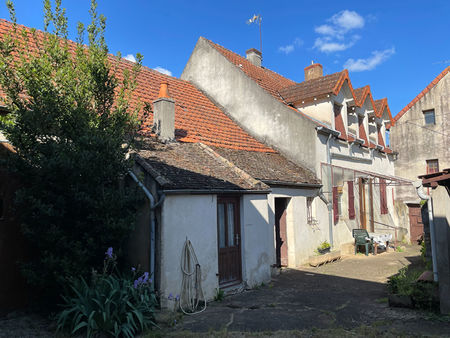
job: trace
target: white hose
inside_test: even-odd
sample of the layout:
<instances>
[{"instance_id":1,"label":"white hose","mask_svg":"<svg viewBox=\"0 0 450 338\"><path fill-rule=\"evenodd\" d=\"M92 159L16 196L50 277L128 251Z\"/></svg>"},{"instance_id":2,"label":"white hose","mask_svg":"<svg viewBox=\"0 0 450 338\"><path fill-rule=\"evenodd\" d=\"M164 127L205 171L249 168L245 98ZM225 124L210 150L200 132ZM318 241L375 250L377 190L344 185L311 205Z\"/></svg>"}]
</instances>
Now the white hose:
<instances>
[{"instance_id":1,"label":"white hose","mask_svg":"<svg viewBox=\"0 0 450 338\"><path fill-rule=\"evenodd\" d=\"M180 308L182 312L188 315L191 315L203 312L206 308L206 303L201 284L201 267L198 261L193 248L191 242L186 238L182 253L181 264L181 270L183 274L180 298Z\"/></svg>"}]
</instances>

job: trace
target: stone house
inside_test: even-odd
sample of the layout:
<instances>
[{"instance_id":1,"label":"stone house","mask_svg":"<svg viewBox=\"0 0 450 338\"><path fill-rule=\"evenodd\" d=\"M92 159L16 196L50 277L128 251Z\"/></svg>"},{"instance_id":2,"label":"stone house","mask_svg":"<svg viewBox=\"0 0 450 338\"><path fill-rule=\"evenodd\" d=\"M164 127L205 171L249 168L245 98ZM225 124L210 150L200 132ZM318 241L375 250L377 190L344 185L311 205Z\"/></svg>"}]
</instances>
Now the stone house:
<instances>
[{"instance_id":1,"label":"stone house","mask_svg":"<svg viewBox=\"0 0 450 338\"><path fill-rule=\"evenodd\" d=\"M150 271L163 306L168 306L168 295L181 293L183 276L181 268L183 246L187 239L191 241L201 268L205 300L212 300L218 287L257 285L269 281L273 267L290 264L296 266L325 238L326 226L327 215L315 211L315 205L319 204L321 183L311 169L289 160L278 151L253 137L190 82L165 75L144 66L137 79L137 87L131 100L131 105L142 103L151 108L149 114L138 116L142 121L142 148L134 155L136 160L134 170L129 174L146 193L150 202L143 203L136 228L129 243L129 262L135 266L140 265L142 269ZM133 63L123 59L117 65L119 80L124 70L133 68ZM0 32L10 29L10 23L1 20ZM309 243L305 250L305 237ZM309 225L300 229L301 224ZM111 55L111 63L116 61Z\"/></svg>"},{"instance_id":2,"label":"stone house","mask_svg":"<svg viewBox=\"0 0 450 338\"><path fill-rule=\"evenodd\" d=\"M320 230L335 248L346 246L353 241L351 233L352 228L365 228L372 232L388 232L400 239L408 233L402 214L397 211L393 186L410 182L394 176L394 163L396 155L386 143L386 130L394 123L386 99L374 100L369 86L353 89L347 70L324 76L321 64L313 64L305 68L305 80L298 83L284 77L262 66L262 54L258 51L250 48L244 57L202 37L198 41L180 78L194 83L251 135L269 145L297 164L304 166L315 172L322 182L324 202L317 200L315 213L328 216L328 220L319 222ZM309 238L303 237L300 243L301 249L296 248L298 259L287 264L291 266L305 262L312 252ZM292 232L299 232L310 226L307 222L293 225Z\"/></svg>"},{"instance_id":3,"label":"stone house","mask_svg":"<svg viewBox=\"0 0 450 338\"><path fill-rule=\"evenodd\" d=\"M450 73L450 66L444 69L438 76L395 116L393 125L390 134L391 142L394 148L399 152L397 161L395 163L395 174L402 177L413 180L424 173L431 174L450 167L450 138L448 134L450 127ZM397 188L397 197L408 205L411 223L411 240L415 240L423 231L419 208L419 200L414 190L406 186Z\"/></svg>"}]
</instances>

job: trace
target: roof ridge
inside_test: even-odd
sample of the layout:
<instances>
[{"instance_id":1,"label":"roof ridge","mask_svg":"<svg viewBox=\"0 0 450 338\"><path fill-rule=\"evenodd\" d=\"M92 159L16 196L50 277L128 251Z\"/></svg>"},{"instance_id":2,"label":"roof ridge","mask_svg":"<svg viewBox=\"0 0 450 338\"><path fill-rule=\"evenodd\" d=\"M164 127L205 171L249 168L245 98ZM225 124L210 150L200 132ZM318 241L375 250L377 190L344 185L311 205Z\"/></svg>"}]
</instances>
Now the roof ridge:
<instances>
[{"instance_id":1,"label":"roof ridge","mask_svg":"<svg viewBox=\"0 0 450 338\"><path fill-rule=\"evenodd\" d=\"M237 166L232 162L225 158L210 147L203 143L200 142L195 144L200 147L207 153L221 163L224 164L236 173L240 177L244 178L247 182L256 187L261 188L265 187L270 188L266 184L261 181L256 179L246 172Z\"/></svg>"},{"instance_id":2,"label":"roof ridge","mask_svg":"<svg viewBox=\"0 0 450 338\"><path fill-rule=\"evenodd\" d=\"M437 75L416 97L410 102L393 118L395 122L396 122L417 102L426 94L439 83L442 78L450 72L450 66L447 66L444 70Z\"/></svg>"}]
</instances>

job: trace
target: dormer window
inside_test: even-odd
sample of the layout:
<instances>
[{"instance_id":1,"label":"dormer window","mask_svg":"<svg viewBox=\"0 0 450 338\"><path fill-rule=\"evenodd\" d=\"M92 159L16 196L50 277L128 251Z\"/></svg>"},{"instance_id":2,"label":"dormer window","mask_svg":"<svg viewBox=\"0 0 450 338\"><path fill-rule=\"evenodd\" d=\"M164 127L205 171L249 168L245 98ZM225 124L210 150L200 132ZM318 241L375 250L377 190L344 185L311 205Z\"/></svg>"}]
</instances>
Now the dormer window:
<instances>
[{"instance_id":1,"label":"dormer window","mask_svg":"<svg viewBox=\"0 0 450 338\"><path fill-rule=\"evenodd\" d=\"M435 124L435 110L433 109L429 109L431 110L427 110L423 111L425 122L426 126L427 125Z\"/></svg>"}]
</instances>

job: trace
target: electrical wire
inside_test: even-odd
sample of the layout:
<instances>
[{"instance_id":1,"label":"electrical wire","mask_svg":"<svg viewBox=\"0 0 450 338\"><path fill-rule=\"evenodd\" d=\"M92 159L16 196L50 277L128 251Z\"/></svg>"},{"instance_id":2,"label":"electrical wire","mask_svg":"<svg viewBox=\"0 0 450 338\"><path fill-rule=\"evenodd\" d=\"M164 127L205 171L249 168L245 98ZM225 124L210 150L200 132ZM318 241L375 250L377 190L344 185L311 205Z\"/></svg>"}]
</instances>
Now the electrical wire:
<instances>
[{"instance_id":1,"label":"electrical wire","mask_svg":"<svg viewBox=\"0 0 450 338\"><path fill-rule=\"evenodd\" d=\"M183 274L180 298L180 308L182 312L188 315L198 314L206 310L206 302L201 284L201 268L191 242L187 238L183 247L181 261L181 270Z\"/></svg>"}]
</instances>

